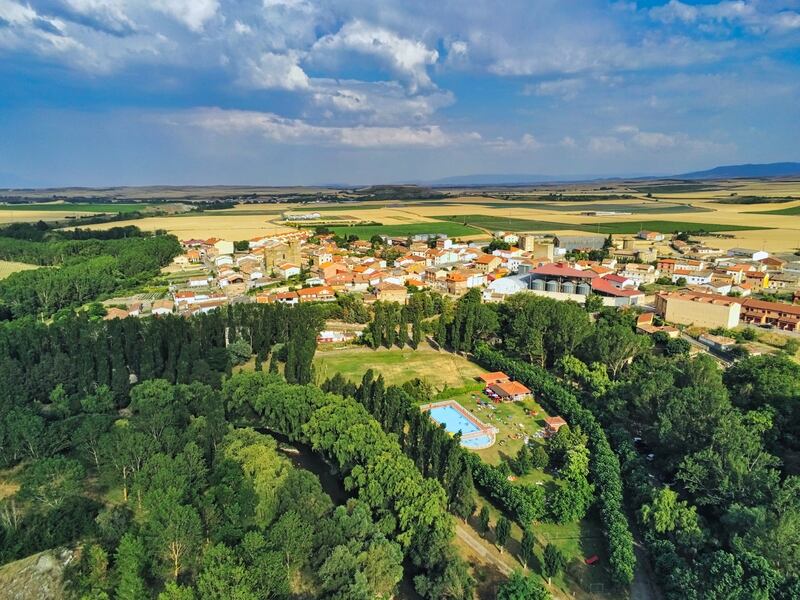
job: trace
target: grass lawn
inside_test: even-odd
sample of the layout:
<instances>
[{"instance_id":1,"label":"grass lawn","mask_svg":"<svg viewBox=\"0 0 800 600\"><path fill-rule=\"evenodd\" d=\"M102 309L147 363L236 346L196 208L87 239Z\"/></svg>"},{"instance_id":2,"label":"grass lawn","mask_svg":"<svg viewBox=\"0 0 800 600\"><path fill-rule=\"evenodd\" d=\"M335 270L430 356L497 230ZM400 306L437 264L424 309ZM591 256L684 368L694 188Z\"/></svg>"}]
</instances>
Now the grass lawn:
<instances>
[{"instance_id":1,"label":"grass lawn","mask_svg":"<svg viewBox=\"0 0 800 600\"><path fill-rule=\"evenodd\" d=\"M38 266L24 263L0 260L0 281L12 274L20 271L31 270L38 268Z\"/></svg>"},{"instance_id":2,"label":"grass lawn","mask_svg":"<svg viewBox=\"0 0 800 600\"><path fill-rule=\"evenodd\" d=\"M48 212L52 211L59 212L88 212L99 213L103 212L112 213L130 213L147 209L157 205L149 203L30 203L28 204L4 204L0 205L0 210L8 210L41 211Z\"/></svg>"},{"instance_id":3,"label":"grass lawn","mask_svg":"<svg viewBox=\"0 0 800 600\"><path fill-rule=\"evenodd\" d=\"M567 559L567 568L563 574L553 579L552 583L561 596L583 598L611 598L610 592L612 588L603 534L597 515L591 511L586 518L576 523L560 525L537 522L531 526L537 542L533 564L529 565L528 572L541 574L543 550L548 543L554 544L563 552ZM483 506L488 506L490 513L490 530L482 536L484 540L494 544L494 527L502 513L498 508L481 494L476 499L478 508L468 522L478 534L477 516ZM523 530L512 521L511 535L503 553L509 558L514 557L517 568L524 570L518 559ZM601 559L598 564L591 566L585 565L584 560L596 553Z\"/></svg>"},{"instance_id":4,"label":"grass lawn","mask_svg":"<svg viewBox=\"0 0 800 600\"><path fill-rule=\"evenodd\" d=\"M393 224L389 225L361 225L328 227L338 235L347 236L354 235L363 240L369 240L373 235L406 236L420 234L445 234L450 237L470 236L479 235L483 233L475 228L456 223L428 222L424 223Z\"/></svg>"},{"instance_id":5,"label":"grass lawn","mask_svg":"<svg viewBox=\"0 0 800 600\"><path fill-rule=\"evenodd\" d=\"M396 348L388 349L382 348L375 350L362 346L348 346L342 349L318 349L314 359L314 364L318 380L323 381L338 372L351 381L359 383L364 373L371 368L378 374L382 374L388 384L401 384L411 379L420 378L440 391L446 387L455 388L474 383L474 378L484 371L464 358L448 352L435 350L423 343L415 350L408 348L400 349Z\"/></svg>"}]
</instances>

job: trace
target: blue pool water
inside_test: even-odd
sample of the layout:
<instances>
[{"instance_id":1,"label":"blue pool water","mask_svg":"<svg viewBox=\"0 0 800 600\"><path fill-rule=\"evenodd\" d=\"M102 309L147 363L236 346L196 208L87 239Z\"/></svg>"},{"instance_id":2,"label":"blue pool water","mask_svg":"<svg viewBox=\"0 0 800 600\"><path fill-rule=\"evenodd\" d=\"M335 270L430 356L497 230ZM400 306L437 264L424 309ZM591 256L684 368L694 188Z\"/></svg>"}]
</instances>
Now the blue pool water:
<instances>
[{"instance_id":1,"label":"blue pool water","mask_svg":"<svg viewBox=\"0 0 800 600\"><path fill-rule=\"evenodd\" d=\"M432 419L438 423L442 424L448 432L454 434L460 431L463 435L479 431L479 428L457 410L451 406L442 406L430 409L429 413Z\"/></svg>"},{"instance_id":2,"label":"blue pool water","mask_svg":"<svg viewBox=\"0 0 800 600\"><path fill-rule=\"evenodd\" d=\"M484 448L492 444L492 439L489 435L485 434L471 438L461 441L461 445L468 448Z\"/></svg>"}]
</instances>

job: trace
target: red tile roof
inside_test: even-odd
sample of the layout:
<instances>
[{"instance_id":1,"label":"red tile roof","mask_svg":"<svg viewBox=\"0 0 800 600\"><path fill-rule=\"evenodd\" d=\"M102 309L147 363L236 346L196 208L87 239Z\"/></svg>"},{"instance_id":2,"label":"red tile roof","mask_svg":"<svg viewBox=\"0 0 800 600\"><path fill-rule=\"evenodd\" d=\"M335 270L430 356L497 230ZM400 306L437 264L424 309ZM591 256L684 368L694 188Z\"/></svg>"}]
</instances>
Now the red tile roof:
<instances>
[{"instance_id":1,"label":"red tile roof","mask_svg":"<svg viewBox=\"0 0 800 600\"><path fill-rule=\"evenodd\" d=\"M531 272L536 275L559 277L570 277L586 279L595 279L598 275L591 271L583 271L575 269L563 263L550 263L538 267Z\"/></svg>"}]
</instances>

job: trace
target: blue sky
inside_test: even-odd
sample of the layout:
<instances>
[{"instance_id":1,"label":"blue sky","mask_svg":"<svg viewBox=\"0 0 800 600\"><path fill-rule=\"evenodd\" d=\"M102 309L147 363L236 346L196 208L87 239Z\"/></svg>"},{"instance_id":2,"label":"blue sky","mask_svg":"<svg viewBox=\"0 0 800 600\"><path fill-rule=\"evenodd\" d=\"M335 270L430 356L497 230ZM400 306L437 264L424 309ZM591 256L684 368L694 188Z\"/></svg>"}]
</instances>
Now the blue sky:
<instances>
[{"instance_id":1,"label":"blue sky","mask_svg":"<svg viewBox=\"0 0 800 600\"><path fill-rule=\"evenodd\" d=\"M721 2L552 0L340 0L0 0L0 186L183 184L237 184L284 185L332 182L368 183L422 180L472 173L518 173L566 175L673 173L728 163L800 160L800 0L726 0Z\"/></svg>"}]
</instances>

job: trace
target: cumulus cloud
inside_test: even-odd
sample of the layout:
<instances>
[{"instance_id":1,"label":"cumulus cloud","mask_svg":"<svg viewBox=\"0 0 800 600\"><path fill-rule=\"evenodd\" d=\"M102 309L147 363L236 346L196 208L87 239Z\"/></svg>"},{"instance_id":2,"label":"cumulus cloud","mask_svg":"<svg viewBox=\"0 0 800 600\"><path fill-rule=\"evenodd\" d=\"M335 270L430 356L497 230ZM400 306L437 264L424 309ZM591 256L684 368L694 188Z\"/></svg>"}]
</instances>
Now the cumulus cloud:
<instances>
[{"instance_id":1,"label":"cumulus cloud","mask_svg":"<svg viewBox=\"0 0 800 600\"><path fill-rule=\"evenodd\" d=\"M267 112L236 110L225 110L217 108L201 108L163 116L163 121L174 126L185 127L196 127L223 136L255 134L276 142L292 144L305 144L355 147L360 148L403 147L442 147L456 143L462 137L450 135L437 126L412 127L408 126L393 127L371 126L344 127L316 125L300 119L291 119Z\"/></svg>"},{"instance_id":2,"label":"cumulus cloud","mask_svg":"<svg viewBox=\"0 0 800 600\"><path fill-rule=\"evenodd\" d=\"M434 90L427 93L408 94L404 87L396 82L366 82L354 80L312 79L313 102L318 106L339 115L371 123L395 124L410 121L416 123L426 122L436 111L455 102L453 94L446 91Z\"/></svg>"},{"instance_id":3,"label":"cumulus cloud","mask_svg":"<svg viewBox=\"0 0 800 600\"><path fill-rule=\"evenodd\" d=\"M359 20L347 22L338 32L321 37L313 46L310 51L311 60L327 64L338 62L343 54L353 53L371 57L409 85L410 89L414 91L420 87L430 87L432 83L426 68L438 61L438 52L428 48L420 41L403 37L388 29Z\"/></svg>"},{"instance_id":4,"label":"cumulus cloud","mask_svg":"<svg viewBox=\"0 0 800 600\"><path fill-rule=\"evenodd\" d=\"M245 82L255 88L294 90L302 90L309 88L309 79L305 72L298 64L298 58L295 53L281 54L266 52L254 60L248 60L244 70Z\"/></svg>"},{"instance_id":5,"label":"cumulus cloud","mask_svg":"<svg viewBox=\"0 0 800 600\"><path fill-rule=\"evenodd\" d=\"M202 32L206 23L215 16L219 7L219 0L154 0L151 5L158 10L172 17L183 24L194 32Z\"/></svg>"}]
</instances>

